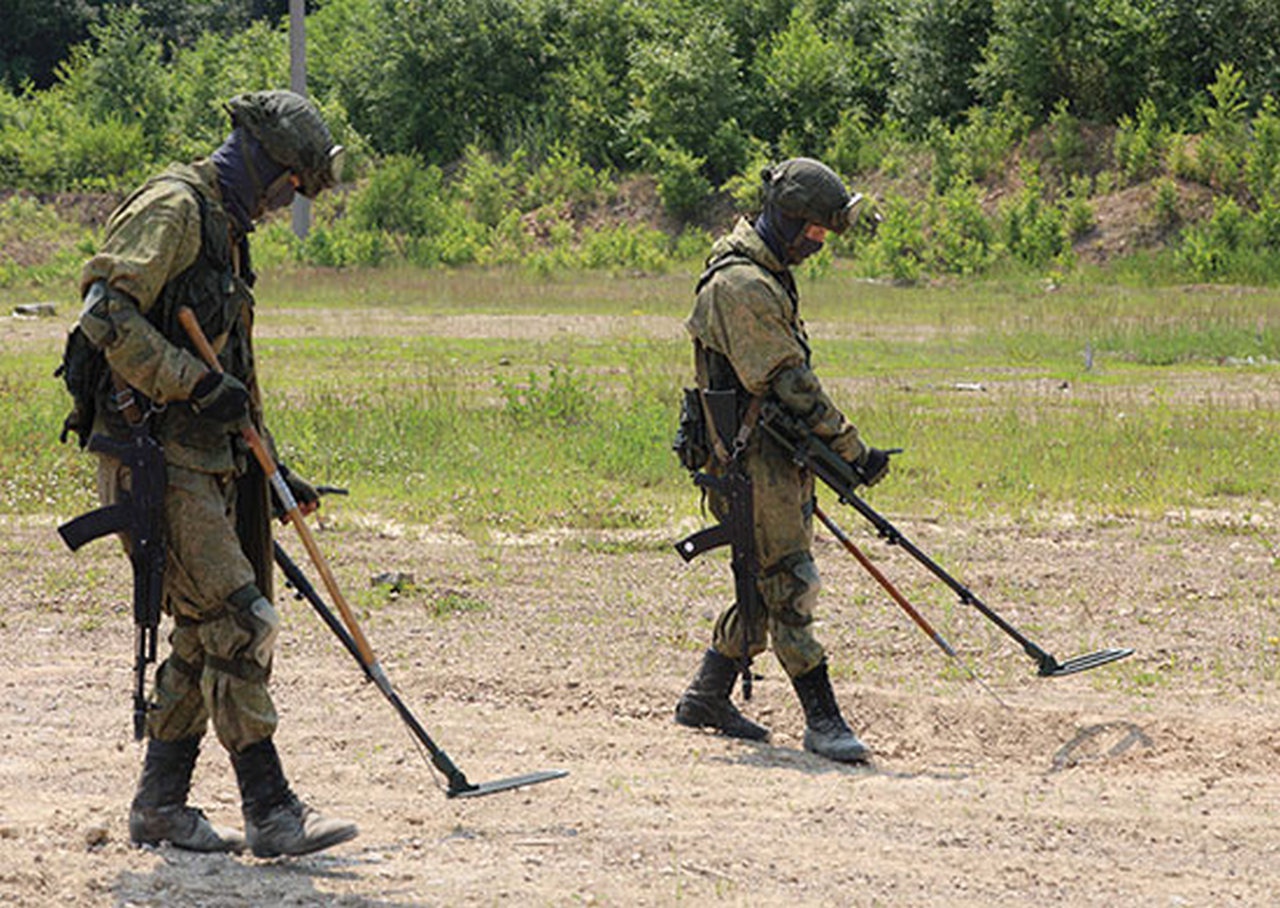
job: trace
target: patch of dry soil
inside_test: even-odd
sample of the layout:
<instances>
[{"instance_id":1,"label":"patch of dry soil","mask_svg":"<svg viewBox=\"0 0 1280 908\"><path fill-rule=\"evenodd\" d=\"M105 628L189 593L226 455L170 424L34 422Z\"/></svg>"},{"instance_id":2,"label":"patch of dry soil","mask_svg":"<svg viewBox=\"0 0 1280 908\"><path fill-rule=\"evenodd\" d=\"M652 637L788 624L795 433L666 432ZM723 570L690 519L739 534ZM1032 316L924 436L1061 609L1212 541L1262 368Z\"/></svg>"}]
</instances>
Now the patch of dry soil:
<instances>
[{"instance_id":1,"label":"patch of dry soil","mask_svg":"<svg viewBox=\"0 0 1280 908\"><path fill-rule=\"evenodd\" d=\"M0 537L0 742L0 903L18 906L463 905L990 905L1007 899L1067 906L1273 904L1280 885L1279 611L1275 602L1274 522L1246 532L1218 514L1165 521L966 526L896 514L898 525L1010 620L1061 659L1112 644L1136 647L1133 658L1086 674L1050 680L994 626L952 600L900 553L875 542L849 511L838 517L991 688L985 691L913 626L827 535L815 549L826 581L821 624L844 712L877 753L869 768L843 768L802 751L802 714L775 660L766 655L748 713L774 729L770 744L742 744L674 726L670 710L696 665L715 612L732 592L723 557L685 566L663 539L513 538L482 544L410 527L389 534L335 502L319 540L403 700L474 782L543 769L568 769L568 778L480 799L447 799L394 713L306 606L277 591L285 622L274 685L283 719L278 740L294 787L321 809L359 821L361 837L318 856L270 861L129 847L125 814L142 755L130 738L131 638L123 558L105 541L69 555L54 535L55 518L6 522ZM194 798L218 822L239 823L236 790L227 760L211 737L198 767ZM369 588L377 571L412 572L417 583L393 599Z\"/></svg>"}]
</instances>

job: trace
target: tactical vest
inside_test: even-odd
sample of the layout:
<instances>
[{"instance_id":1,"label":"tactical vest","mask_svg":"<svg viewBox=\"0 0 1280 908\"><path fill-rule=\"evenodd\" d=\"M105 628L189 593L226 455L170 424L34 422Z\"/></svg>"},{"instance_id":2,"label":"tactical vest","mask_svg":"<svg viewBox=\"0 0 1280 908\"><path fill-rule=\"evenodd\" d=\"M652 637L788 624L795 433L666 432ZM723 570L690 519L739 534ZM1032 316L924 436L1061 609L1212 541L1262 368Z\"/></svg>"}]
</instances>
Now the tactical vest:
<instances>
[{"instance_id":1,"label":"tactical vest","mask_svg":"<svg viewBox=\"0 0 1280 908\"><path fill-rule=\"evenodd\" d=\"M222 207L205 195L206 189L197 178L170 170L146 183L125 201L124 207L161 180L180 183L191 191L199 206L202 236L200 253L190 267L166 283L145 318L172 343L199 354L176 317L181 306L192 308L206 337L218 343L221 367L252 388L256 381L250 337L253 303L251 288L254 276L248 265L248 243L242 240L236 253L241 257L243 278L236 274L228 217ZM73 400L73 409L64 422L62 441L74 430L83 448L96 425L113 436L126 437L130 429L113 401L114 391L105 357L76 327L69 335L62 362L55 375L62 377ZM152 432L162 440L173 438L186 448L222 451L228 448L227 436L219 426L197 417L186 402L174 404L153 417ZM144 399L141 403L144 412L150 404ZM230 467L230 452L224 457Z\"/></svg>"}]
</instances>

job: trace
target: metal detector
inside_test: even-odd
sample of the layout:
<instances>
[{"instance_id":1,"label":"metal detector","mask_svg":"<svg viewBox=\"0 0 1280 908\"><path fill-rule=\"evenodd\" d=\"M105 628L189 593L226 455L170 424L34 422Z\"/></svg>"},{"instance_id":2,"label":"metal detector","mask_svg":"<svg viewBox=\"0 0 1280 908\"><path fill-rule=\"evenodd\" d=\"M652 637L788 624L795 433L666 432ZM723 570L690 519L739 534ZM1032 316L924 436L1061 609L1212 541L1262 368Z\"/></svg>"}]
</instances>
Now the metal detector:
<instances>
[{"instance_id":1,"label":"metal detector","mask_svg":"<svg viewBox=\"0 0 1280 908\"><path fill-rule=\"evenodd\" d=\"M887 544L899 546L957 594L961 603L972 606L1022 647L1025 653L1037 663L1039 676L1060 677L1096 668L1127 657L1135 651L1129 648L1110 648L1079 656L1060 662L1021 633L911 542L885 518L869 506L854 492L863 479L855 468L775 405L767 404L761 411L760 426L789 451L796 463L806 467L836 493L841 502L852 507L871 523Z\"/></svg>"},{"instance_id":2,"label":"metal detector","mask_svg":"<svg viewBox=\"0 0 1280 908\"><path fill-rule=\"evenodd\" d=\"M957 594L961 603L972 606L1022 647L1025 653L1038 664L1038 675L1045 677L1060 677L1099 667L1132 655L1134 650L1130 648L1110 648L1079 656L1060 662L1021 633L911 542L886 519L850 490L832 487L840 496L842 502L851 506L866 518L889 545L899 546Z\"/></svg>"},{"instance_id":3,"label":"metal detector","mask_svg":"<svg viewBox=\"0 0 1280 908\"><path fill-rule=\"evenodd\" d=\"M300 506L273 457L253 424L246 424L240 430L241 436L254 455L289 522L293 526L341 615L342 621L338 621L296 566L288 559L296 589L305 595L356 658L365 673L395 707L418 741L430 752L433 764L449 778L448 797L476 796L559 778L568 774L562 771L539 773L482 785L471 784L427 734L397 696L315 540L307 524ZM191 308L182 305L177 312L177 318L203 360L211 370L220 373L224 370ZM276 542L275 550L277 561L285 553Z\"/></svg>"},{"instance_id":4,"label":"metal detector","mask_svg":"<svg viewBox=\"0 0 1280 908\"><path fill-rule=\"evenodd\" d=\"M277 541L274 541L274 557L298 598L305 598L356 660L368 679L374 683L396 710L415 739L429 753L431 763L448 779L447 798L476 797L557 779L569 775L565 770L542 771L479 784L471 783L445 752L434 742L391 686L384 672L376 665L372 666L365 661L355 641L338 618L326 604L301 570Z\"/></svg>"}]
</instances>

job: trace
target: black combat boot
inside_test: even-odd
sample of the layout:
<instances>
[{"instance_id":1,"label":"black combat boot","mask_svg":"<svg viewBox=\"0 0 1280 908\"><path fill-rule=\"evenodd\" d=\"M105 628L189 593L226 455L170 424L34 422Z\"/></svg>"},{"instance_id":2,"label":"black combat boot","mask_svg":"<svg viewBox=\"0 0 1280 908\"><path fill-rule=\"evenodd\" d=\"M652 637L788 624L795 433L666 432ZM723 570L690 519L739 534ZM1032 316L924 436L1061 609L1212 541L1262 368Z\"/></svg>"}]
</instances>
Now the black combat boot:
<instances>
[{"instance_id":1,"label":"black combat boot","mask_svg":"<svg viewBox=\"0 0 1280 908\"><path fill-rule=\"evenodd\" d=\"M211 825L201 810L186 805L192 775L201 740L197 737L168 743L153 738L148 740L142 775L130 809L129 828L131 841L137 845L157 845L166 840L176 847L199 852L239 852L244 849L245 839L238 831Z\"/></svg>"},{"instance_id":2,"label":"black combat boot","mask_svg":"<svg viewBox=\"0 0 1280 908\"><path fill-rule=\"evenodd\" d=\"M268 737L231 756L241 793L247 844L256 857L308 854L353 839L358 833L357 825L344 820L327 819L296 797L288 785L273 741Z\"/></svg>"},{"instance_id":3,"label":"black combat boot","mask_svg":"<svg viewBox=\"0 0 1280 908\"><path fill-rule=\"evenodd\" d=\"M734 661L712 649L707 649L698 673L678 702L675 711L675 721L682 725L698 728L712 728L727 736L751 740L766 740L769 735L769 730L744 717L729 698L738 674L738 666Z\"/></svg>"},{"instance_id":4,"label":"black combat boot","mask_svg":"<svg viewBox=\"0 0 1280 908\"><path fill-rule=\"evenodd\" d=\"M838 762L863 763L870 759L870 750L852 732L840 713L829 678L826 661L792 681L806 715L806 729L803 740L805 750Z\"/></svg>"}]
</instances>

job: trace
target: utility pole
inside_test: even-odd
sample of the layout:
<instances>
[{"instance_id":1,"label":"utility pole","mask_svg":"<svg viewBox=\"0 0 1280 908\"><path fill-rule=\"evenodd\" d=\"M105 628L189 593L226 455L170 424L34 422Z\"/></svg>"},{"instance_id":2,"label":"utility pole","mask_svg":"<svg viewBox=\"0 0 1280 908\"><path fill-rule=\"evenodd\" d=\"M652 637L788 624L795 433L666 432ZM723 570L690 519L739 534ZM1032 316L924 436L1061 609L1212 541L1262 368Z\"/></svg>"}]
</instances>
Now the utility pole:
<instances>
[{"instance_id":1,"label":"utility pole","mask_svg":"<svg viewBox=\"0 0 1280 908\"><path fill-rule=\"evenodd\" d=\"M289 30L290 65L290 89L303 96L307 95L305 16L305 0L289 0L290 25ZM292 225L295 235L300 239L305 239L309 232L311 217L311 201L300 194L296 194L292 206Z\"/></svg>"}]
</instances>

